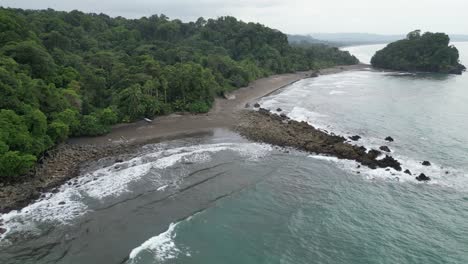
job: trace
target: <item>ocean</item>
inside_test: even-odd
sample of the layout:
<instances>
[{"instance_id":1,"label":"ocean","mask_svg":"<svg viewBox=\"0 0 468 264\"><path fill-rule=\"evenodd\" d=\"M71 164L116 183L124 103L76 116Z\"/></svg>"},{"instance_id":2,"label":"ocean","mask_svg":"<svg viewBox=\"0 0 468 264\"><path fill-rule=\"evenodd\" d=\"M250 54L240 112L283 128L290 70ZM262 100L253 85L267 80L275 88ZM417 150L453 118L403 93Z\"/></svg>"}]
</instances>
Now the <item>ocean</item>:
<instances>
[{"instance_id":1,"label":"ocean","mask_svg":"<svg viewBox=\"0 0 468 264\"><path fill-rule=\"evenodd\" d=\"M311 263L468 263L468 75L417 74L381 72L365 69L301 80L261 100L262 107L273 109L280 107L290 118L308 122L317 128L345 136L362 136L355 144L376 148L388 145L392 153L412 175L390 170L359 167L357 163L248 141L233 132L220 129L175 140L146 145L120 163L105 159L91 163L76 180L59 188L59 192L49 194L24 209L0 216L8 231L0 239L0 263L119 263L136 264L159 263L205 264L272 263L290 264ZM347 47L363 62L368 62L373 54L381 45ZM454 43L460 50L462 63L468 63L468 43ZM419 182L414 179L421 172L432 178L431 182ZM394 138L394 142L384 141L387 136ZM430 161L431 166L423 166L422 161Z\"/></svg>"}]
</instances>

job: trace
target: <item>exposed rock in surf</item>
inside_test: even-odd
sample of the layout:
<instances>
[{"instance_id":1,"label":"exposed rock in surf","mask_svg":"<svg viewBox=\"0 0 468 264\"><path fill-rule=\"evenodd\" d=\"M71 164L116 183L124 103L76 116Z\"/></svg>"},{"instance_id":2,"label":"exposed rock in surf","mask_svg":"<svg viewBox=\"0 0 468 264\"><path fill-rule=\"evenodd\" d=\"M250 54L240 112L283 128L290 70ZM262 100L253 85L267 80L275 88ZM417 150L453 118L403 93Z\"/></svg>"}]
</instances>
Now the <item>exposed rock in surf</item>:
<instances>
[{"instance_id":1,"label":"exposed rock in surf","mask_svg":"<svg viewBox=\"0 0 468 264\"><path fill-rule=\"evenodd\" d=\"M261 113L266 114L270 114L270 110L264 108L260 108L258 111Z\"/></svg>"},{"instance_id":2,"label":"exposed rock in surf","mask_svg":"<svg viewBox=\"0 0 468 264\"><path fill-rule=\"evenodd\" d=\"M421 173L417 178L416 176L416 180L421 181L429 181L431 180L430 177L427 176L423 173Z\"/></svg>"},{"instance_id":3,"label":"exposed rock in surf","mask_svg":"<svg viewBox=\"0 0 468 264\"><path fill-rule=\"evenodd\" d=\"M62 201L57 204L61 205L65 205L67 203L63 201Z\"/></svg>"},{"instance_id":4,"label":"exposed rock in surf","mask_svg":"<svg viewBox=\"0 0 468 264\"><path fill-rule=\"evenodd\" d=\"M259 103L255 103L254 106L256 108L260 108L260 104Z\"/></svg>"},{"instance_id":5,"label":"exposed rock in surf","mask_svg":"<svg viewBox=\"0 0 468 264\"><path fill-rule=\"evenodd\" d=\"M354 141L357 141L361 139L361 137L357 135L355 135L348 138L352 140Z\"/></svg>"},{"instance_id":6,"label":"exposed rock in surf","mask_svg":"<svg viewBox=\"0 0 468 264\"><path fill-rule=\"evenodd\" d=\"M115 160L115 163L121 163L125 160L119 158Z\"/></svg>"},{"instance_id":7,"label":"exposed rock in surf","mask_svg":"<svg viewBox=\"0 0 468 264\"><path fill-rule=\"evenodd\" d=\"M381 152L377 150L371 149L368 153L368 154L372 159L376 159L377 157L381 155Z\"/></svg>"},{"instance_id":8,"label":"exposed rock in surf","mask_svg":"<svg viewBox=\"0 0 468 264\"><path fill-rule=\"evenodd\" d=\"M281 112L284 111L280 108L277 108L276 110L277 112Z\"/></svg>"},{"instance_id":9,"label":"exposed rock in surf","mask_svg":"<svg viewBox=\"0 0 468 264\"><path fill-rule=\"evenodd\" d=\"M386 146L381 146L379 149L386 152L391 152L390 148Z\"/></svg>"},{"instance_id":10,"label":"exposed rock in surf","mask_svg":"<svg viewBox=\"0 0 468 264\"><path fill-rule=\"evenodd\" d=\"M431 163L428 161L423 161L422 164L424 166L431 166Z\"/></svg>"},{"instance_id":11,"label":"exposed rock in surf","mask_svg":"<svg viewBox=\"0 0 468 264\"><path fill-rule=\"evenodd\" d=\"M250 108L250 104L248 103L246 103L245 106L245 108Z\"/></svg>"},{"instance_id":12,"label":"exposed rock in surf","mask_svg":"<svg viewBox=\"0 0 468 264\"><path fill-rule=\"evenodd\" d=\"M8 231L4 228L1 228L0 226L0 235L1 235L7 232Z\"/></svg>"},{"instance_id":13,"label":"exposed rock in surf","mask_svg":"<svg viewBox=\"0 0 468 264\"><path fill-rule=\"evenodd\" d=\"M449 175L449 171L445 171L446 176L448 173Z\"/></svg>"},{"instance_id":14,"label":"exposed rock in surf","mask_svg":"<svg viewBox=\"0 0 468 264\"><path fill-rule=\"evenodd\" d=\"M281 117L284 119L287 119L288 118L286 114L285 113L281 113L280 116Z\"/></svg>"},{"instance_id":15,"label":"exposed rock in surf","mask_svg":"<svg viewBox=\"0 0 468 264\"><path fill-rule=\"evenodd\" d=\"M382 159L377 159L382 153L377 150L371 150L367 153L365 148L353 145L346 142L346 138L341 136L331 135L317 129L305 122L299 122L294 120L290 120L286 123L283 122L283 118L267 111L244 111L239 124L236 129L242 135L252 140L263 142L284 147L292 147L313 153L334 156L340 159L345 159L354 160L372 169L381 168L392 168L401 172L401 166L399 162L392 157L387 155Z\"/></svg>"},{"instance_id":16,"label":"exposed rock in surf","mask_svg":"<svg viewBox=\"0 0 468 264\"><path fill-rule=\"evenodd\" d=\"M405 174L412 175L411 171L408 169L407 168L404 172Z\"/></svg>"},{"instance_id":17,"label":"exposed rock in surf","mask_svg":"<svg viewBox=\"0 0 468 264\"><path fill-rule=\"evenodd\" d=\"M389 136L384 139L389 142L394 142L394 139L391 137Z\"/></svg>"}]
</instances>

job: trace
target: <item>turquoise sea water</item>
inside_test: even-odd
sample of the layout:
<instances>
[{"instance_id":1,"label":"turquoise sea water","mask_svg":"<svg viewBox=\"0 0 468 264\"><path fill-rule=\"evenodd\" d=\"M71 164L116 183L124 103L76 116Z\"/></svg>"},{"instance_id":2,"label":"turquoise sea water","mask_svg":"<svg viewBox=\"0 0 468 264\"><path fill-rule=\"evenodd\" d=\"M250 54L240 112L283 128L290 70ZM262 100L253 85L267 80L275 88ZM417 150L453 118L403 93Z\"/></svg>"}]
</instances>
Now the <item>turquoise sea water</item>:
<instances>
[{"instance_id":1,"label":"turquoise sea water","mask_svg":"<svg viewBox=\"0 0 468 264\"><path fill-rule=\"evenodd\" d=\"M60 191L20 211L0 216L8 230L0 242L0 263L282 263L286 264L307 263L468 263L468 75L458 76L423 74L384 73L364 70L304 80L262 100L263 107L274 109L280 107L292 118L306 121L324 130L348 136L357 134L363 138L356 143L370 147L389 146L396 157L414 174L423 172L433 179L428 183L419 183L411 176L399 172L358 168L356 163L289 150L285 151L268 145L249 142L230 132L221 130L178 140L148 145L117 165L105 160L90 164L76 186L64 185ZM349 48L363 60L375 51L376 45ZM468 63L468 43L456 43L463 60ZM396 141L390 144L382 139L391 135ZM422 160L430 160L432 167L421 166Z\"/></svg>"}]
</instances>

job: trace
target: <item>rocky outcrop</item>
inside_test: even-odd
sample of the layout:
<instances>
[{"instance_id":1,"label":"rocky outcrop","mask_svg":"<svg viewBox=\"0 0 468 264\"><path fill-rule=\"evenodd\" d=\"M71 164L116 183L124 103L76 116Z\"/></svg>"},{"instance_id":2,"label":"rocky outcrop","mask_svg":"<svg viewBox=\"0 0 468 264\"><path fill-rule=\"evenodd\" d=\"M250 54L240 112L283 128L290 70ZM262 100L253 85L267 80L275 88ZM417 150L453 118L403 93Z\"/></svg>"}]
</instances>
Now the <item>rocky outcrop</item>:
<instances>
[{"instance_id":1,"label":"rocky outcrop","mask_svg":"<svg viewBox=\"0 0 468 264\"><path fill-rule=\"evenodd\" d=\"M394 139L391 137L389 136L384 139L389 142L394 142Z\"/></svg>"},{"instance_id":2,"label":"rocky outcrop","mask_svg":"<svg viewBox=\"0 0 468 264\"><path fill-rule=\"evenodd\" d=\"M381 146L379 149L386 152L391 152L390 148L386 146Z\"/></svg>"},{"instance_id":3,"label":"rocky outcrop","mask_svg":"<svg viewBox=\"0 0 468 264\"><path fill-rule=\"evenodd\" d=\"M423 161L422 164L424 166L431 166L431 163L428 161Z\"/></svg>"},{"instance_id":4,"label":"rocky outcrop","mask_svg":"<svg viewBox=\"0 0 468 264\"><path fill-rule=\"evenodd\" d=\"M349 139L354 140L352 141L357 141L361 139L361 137L357 135L349 137Z\"/></svg>"},{"instance_id":5,"label":"rocky outcrop","mask_svg":"<svg viewBox=\"0 0 468 264\"><path fill-rule=\"evenodd\" d=\"M252 140L263 142L284 147L292 147L313 153L322 154L336 157L342 159L354 160L372 169L389 167L399 171L402 170L400 163L392 157L387 155L380 159L382 153L377 150L371 150L367 152L365 148L353 145L346 142L346 138L334 135L330 135L313 127L305 122L299 122L265 111L244 111L236 130L242 135Z\"/></svg>"},{"instance_id":6,"label":"rocky outcrop","mask_svg":"<svg viewBox=\"0 0 468 264\"><path fill-rule=\"evenodd\" d=\"M405 174L412 175L411 171L408 169L407 168L404 172Z\"/></svg>"},{"instance_id":7,"label":"rocky outcrop","mask_svg":"<svg viewBox=\"0 0 468 264\"><path fill-rule=\"evenodd\" d=\"M81 164L85 162L95 160L106 157L116 156L128 153L140 145L133 145L129 144L111 145L98 146L90 145L74 145L62 144L47 153L38 164L31 175L24 177L23 180L12 184L0 186L0 213L7 213L12 210L23 208L36 199L40 198L42 192L49 191L53 193L58 191L57 187L79 174ZM120 157L114 161L123 161Z\"/></svg>"},{"instance_id":8,"label":"rocky outcrop","mask_svg":"<svg viewBox=\"0 0 468 264\"><path fill-rule=\"evenodd\" d=\"M416 180L421 181L429 181L431 180L430 177L427 176L423 173L421 173L417 178L416 176Z\"/></svg>"}]
</instances>

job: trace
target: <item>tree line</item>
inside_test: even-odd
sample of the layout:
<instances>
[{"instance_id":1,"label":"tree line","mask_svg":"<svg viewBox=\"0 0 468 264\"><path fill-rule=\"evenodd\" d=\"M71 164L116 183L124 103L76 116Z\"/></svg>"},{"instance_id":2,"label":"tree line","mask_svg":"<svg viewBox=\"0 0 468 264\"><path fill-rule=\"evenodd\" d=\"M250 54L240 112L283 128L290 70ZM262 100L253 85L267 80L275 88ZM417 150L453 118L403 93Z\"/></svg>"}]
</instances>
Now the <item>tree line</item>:
<instances>
[{"instance_id":1,"label":"tree line","mask_svg":"<svg viewBox=\"0 0 468 264\"><path fill-rule=\"evenodd\" d=\"M245 86L252 80L273 74L315 69L336 65L354 64L358 62L356 58L335 48L319 45L302 48L289 46L286 34L255 23L246 23L231 17L205 20L201 18L194 22L185 23L177 19L171 20L164 15L155 15L138 19L113 18L103 14L86 14L79 11L63 12L51 10L28 10L0 8L0 180L15 180L33 167L37 159L47 150L71 136L95 136L107 133L111 125L121 122L129 122L145 117L149 118L177 111L200 113L209 111L216 96L228 91Z\"/></svg>"},{"instance_id":2,"label":"tree line","mask_svg":"<svg viewBox=\"0 0 468 264\"><path fill-rule=\"evenodd\" d=\"M405 39L391 43L386 47L375 54L371 60L372 65L380 68L405 71L416 71L460 74L465 70L464 66L459 63L459 52L456 47L450 44L450 39L448 35L444 33L436 33L426 32L422 35L420 30L416 30L409 33Z\"/></svg>"}]
</instances>

